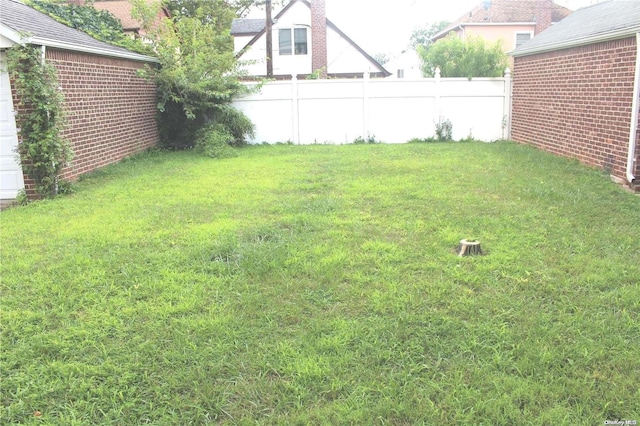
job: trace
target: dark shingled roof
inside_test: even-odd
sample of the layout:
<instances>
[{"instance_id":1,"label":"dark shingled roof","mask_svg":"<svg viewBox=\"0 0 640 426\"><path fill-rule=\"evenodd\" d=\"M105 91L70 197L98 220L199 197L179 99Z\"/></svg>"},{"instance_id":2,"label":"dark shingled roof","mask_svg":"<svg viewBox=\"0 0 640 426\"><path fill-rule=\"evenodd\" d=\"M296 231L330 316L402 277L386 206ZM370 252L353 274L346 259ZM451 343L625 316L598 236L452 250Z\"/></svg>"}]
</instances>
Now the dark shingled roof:
<instances>
[{"instance_id":1,"label":"dark shingled roof","mask_svg":"<svg viewBox=\"0 0 640 426\"><path fill-rule=\"evenodd\" d=\"M231 35L255 35L262 31L265 27L266 19L233 19L231 27Z\"/></svg>"},{"instance_id":2,"label":"dark shingled roof","mask_svg":"<svg viewBox=\"0 0 640 426\"><path fill-rule=\"evenodd\" d=\"M97 40L85 33L69 27L30 7L15 0L0 0L0 23L18 33L26 33L28 37L32 37L35 43L47 46L51 44L57 46L61 45L68 46L68 50L88 51L98 51L106 55L120 57L125 57L143 60L152 58L106 43Z\"/></svg>"},{"instance_id":3,"label":"dark shingled roof","mask_svg":"<svg viewBox=\"0 0 640 426\"><path fill-rule=\"evenodd\" d=\"M512 56L525 56L529 54L538 53L602 41L631 36L640 30L640 1L616 0L612 0L580 9L565 19L544 31L512 52Z\"/></svg>"},{"instance_id":4,"label":"dark shingled roof","mask_svg":"<svg viewBox=\"0 0 640 426\"><path fill-rule=\"evenodd\" d=\"M481 23L485 24L490 23L521 23L525 22L530 23L537 21L537 11L540 0L488 0L480 3L473 9L455 21L443 30L434 36L433 39L437 39L447 34L459 26L464 24ZM558 22L571 14L571 10L553 3L552 8L552 23Z\"/></svg>"}]
</instances>

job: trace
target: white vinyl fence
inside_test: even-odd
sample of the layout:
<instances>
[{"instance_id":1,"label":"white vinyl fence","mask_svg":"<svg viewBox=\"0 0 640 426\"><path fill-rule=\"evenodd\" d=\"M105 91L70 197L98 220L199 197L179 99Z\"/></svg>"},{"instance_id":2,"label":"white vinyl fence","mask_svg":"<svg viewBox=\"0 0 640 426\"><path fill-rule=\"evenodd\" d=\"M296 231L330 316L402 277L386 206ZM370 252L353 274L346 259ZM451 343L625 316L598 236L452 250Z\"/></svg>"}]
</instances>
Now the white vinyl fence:
<instances>
[{"instance_id":1,"label":"white vinyl fence","mask_svg":"<svg viewBox=\"0 0 640 426\"><path fill-rule=\"evenodd\" d=\"M256 136L252 143L267 143L290 142L296 144L330 143L335 144L351 143L357 138L374 137L376 141L391 143L402 143L414 138L426 138L435 136L435 124L440 120L450 120L453 128L453 138L457 140L469 137L486 141L508 138L511 85L510 73L508 69L504 78L438 78L414 80L390 79L371 79L366 76L362 79L320 80L292 80L264 83L259 92L234 100L235 107L245 112L256 126Z\"/></svg>"}]
</instances>

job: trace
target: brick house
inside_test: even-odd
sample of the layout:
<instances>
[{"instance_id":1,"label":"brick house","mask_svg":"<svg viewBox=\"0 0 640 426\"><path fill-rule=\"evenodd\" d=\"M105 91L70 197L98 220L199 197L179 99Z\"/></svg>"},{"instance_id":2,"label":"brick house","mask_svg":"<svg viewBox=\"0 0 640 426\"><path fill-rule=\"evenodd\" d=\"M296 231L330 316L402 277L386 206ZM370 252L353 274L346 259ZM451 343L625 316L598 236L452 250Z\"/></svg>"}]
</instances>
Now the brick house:
<instances>
[{"instance_id":1,"label":"brick house","mask_svg":"<svg viewBox=\"0 0 640 426\"><path fill-rule=\"evenodd\" d=\"M640 170L640 150L637 150L640 79L639 43L640 31L640 2L614 0L581 9L514 51L513 96L511 138L518 142L530 144L550 152L579 160L585 164L603 169L616 179L634 185Z\"/></svg>"},{"instance_id":2,"label":"brick house","mask_svg":"<svg viewBox=\"0 0 640 426\"><path fill-rule=\"evenodd\" d=\"M146 31L142 27L142 23L132 17L133 6L130 0L97 0L93 2L93 7L98 10L107 11L120 20L125 33L135 38L146 37ZM171 17L167 8L159 5L159 2L152 0L146 0L148 5L157 8L157 12L156 27L163 19ZM85 0L72 0L68 3L79 4L85 4Z\"/></svg>"},{"instance_id":3,"label":"brick house","mask_svg":"<svg viewBox=\"0 0 640 426\"><path fill-rule=\"evenodd\" d=\"M155 84L136 74L147 64L155 65L156 59L98 41L84 33L70 28L35 10L15 0L0 0L0 69L4 70L0 74L0 199L13 199L22 188L32 194L32 183L28 177L23 175L15 154L18 138L13 109L18 105L17 93L11 87L4 62L4 51L17 43L28 43L42 48L44 59L56 68L61 89L65 97L65 108L67 115L67 124L62 135L70 141L74 154L73 162L63 170L62 178L73 180L80 175L117 161L155 145L158 141L156 114L157 97Z\"/></svg>"},{"instance_id":4,"label":"brick house","mask_svg":"<svg viewBox=\"0 0 640 426\"><path fill-rule=\"evenodd\" d=\"M436 41L454 32L463 39L468 36L479 36L489 42L502 41L505 52L510 52L551 26L559 22L571 14L571 10L556 4L551 0L486 0L481 2L475 7L434 36L431 40Z\"/></svg>"},{"instance_id":5,"label":"brick house","mask_svg":"<svg viewBox=\"0 0 640 426\"><path fill-rule=\"evenodd\" d=\"M303 78L317 71L320 75L336 78L362 77L367 71L373 77L386 77L391 75L382 65L366 52L326 17L325 0L291 0L273 19L272 31L273 43L272 62L274 78L289 78L293 74ZM251 62L244 67L248 74L252 76L267 77L266 57L268 58L266 36L266 19L235 19L232 23L231 33L234 38L234 47L240 60Z\"/></svg>"}]
</instances>

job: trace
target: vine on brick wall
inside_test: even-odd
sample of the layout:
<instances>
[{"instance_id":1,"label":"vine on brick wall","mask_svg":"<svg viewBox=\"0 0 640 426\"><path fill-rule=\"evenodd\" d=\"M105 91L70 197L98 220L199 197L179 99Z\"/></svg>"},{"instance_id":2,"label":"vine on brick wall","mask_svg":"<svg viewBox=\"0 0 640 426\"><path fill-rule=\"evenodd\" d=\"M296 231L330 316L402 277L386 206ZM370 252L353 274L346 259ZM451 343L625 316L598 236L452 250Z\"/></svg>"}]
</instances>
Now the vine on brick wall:
<instances>
[{"instance_id":1,"label":"vine on brick wall","mask_svg":"<svg viewBox=\"0 0 640 426\"><path fill-rule=\"evenodd\" d=\"M35 191L42 197L52 197L58 193L59 175L62 169L72 159L72 152L68 141L61 136L65 120L63 105L64 98L58 87L56 69L42 60L42 52L37 46L25 45L16 45L7 51L7 62L9 74L13 80L18 99L16 123L20 130L18 152L23 172L35 181Z\"/></svg>"}]
</instances>

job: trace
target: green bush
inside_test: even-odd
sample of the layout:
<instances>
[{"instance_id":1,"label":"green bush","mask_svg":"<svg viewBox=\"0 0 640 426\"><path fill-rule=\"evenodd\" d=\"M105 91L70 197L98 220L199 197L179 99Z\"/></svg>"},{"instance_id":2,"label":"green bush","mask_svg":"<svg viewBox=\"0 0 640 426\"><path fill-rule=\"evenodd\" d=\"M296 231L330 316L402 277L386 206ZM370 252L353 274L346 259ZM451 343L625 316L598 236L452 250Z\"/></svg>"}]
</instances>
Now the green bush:
<instances>
[{"instance_id":1,"label":"green bush","mask_svg":"<svg viewBox=\"0 0 640 426\"><path fill-rule=\"evenodd\" d=\"M196 116L190 119L186 115L183 109L183 105L176 102L170 101L165 104L165 110L160 113L158 123L160 134L160 145L164 148L175 150L180 150L192 148L197 145L196 140L201 138L214 124L222 127L231 137L230 145L238 147L247 145L247 137L253 138L255 134L255 126L245 114L229 105L217 105L212 112Z\"/></svg>"},{"instance_id":2,"label":"green bush","mask_svg":"<svg viewBox=\"0 0 640 426\"><path fill-rule=\"evenodd\" d=\"M197 132L197 136L195 140L195 147L207 156L214 158L229 158L237 155L235 151L231 145L234 141L234 137L230 131L223 125L219 123L211 123Z\"/></svg>"},{"instance_id":3,"label":"green bush","mask_svg":"<svg viewBox=\"0 0 640 426\"><path fill-rule=\"evenodd\" d=\"M247 143L246 137L255 137L255 126L247 116L243 112L236 109L229 105L221 105L215 110L214 117L214 122L223 125L226 129L233 137L232 146L245 146Z\"/></svg>"},{"instance_id":4,"label":"green bush","mask_svg":"<svg viewBox=\"0 0 640 426\"><path fill-rule=\"evenodd\" d=\"M367 134L369 135L365 138L360 136L355 139L354 138L353 144L373 144L380 143L380 142L376 140L375 135Z\"/></svg>"},{"instance_id":5,"label":"green bush","mask_svg":"<svg viewBox=\"0 0 640 426\"><path fill-rule=\"evenodd\" d=\"M199 130L205 126L205 121L202 115L189 119L186 114L181 103L168 100L164 107L164 110L159 112L158 117L158 126L160 137L160 146L167 149L174 150L183 150L195 147L195 140Z\"/></svg>"},{"instance_id":6,"label":"green bush","mask_svg":"<svg viewBox=\"0 0 640 426\"><path fill-rule=\"evenodd\" d=\"M442 78L457 77L465 77L469 79L476 77L501 77L508 63L508 58L504 51L501 41L493 43L486 41L478 36L469 36L464 39L459 38L454 32L446 37L437 41L426 48L422 46L418 46L418 52L421 58L423 75L430 77L434 77L436 68L440 69Z\"/></svg>"},{"instance_id":7,"label":"green bush","mask_svg":"<svg viewBox=\"0 0 640 426\"><path fill-rule=\"evenodd\" d=\"M62 134L65 122L64 97L59 87L56 69L50 64L42 60L42 52L37 46L17 44L7 51L7 63L9 75L12 79L19 101L17 107L16 123L20 131L20 142L18 152L22 169L35 183L35 190L41 197L54 197L58 192L59 175L64 167L68 165L73 156L70 143Z\"/></svg>"},{"instance_id":8,"label":"green bush","mask_svg":"<svg viewBox=\"0 0 640 426\"><path fill-rule=\"evenodd\" d=\"M452 122L448 119L444 119L441 117L439 121L435 123L435 127L436 137L438 141L452 141Z\"/></svg>"},{"instance_id":9,"label":"green bush","mask_svg":"<svg viewBox=\"0 0 640 426\"><path fill-rule=\"evenodd\" d=\"M430 137L426 138L414 138L410 139L407 143L432 143L437 141L438 140L433 137Z\"/></svg>"}]
</instances>

